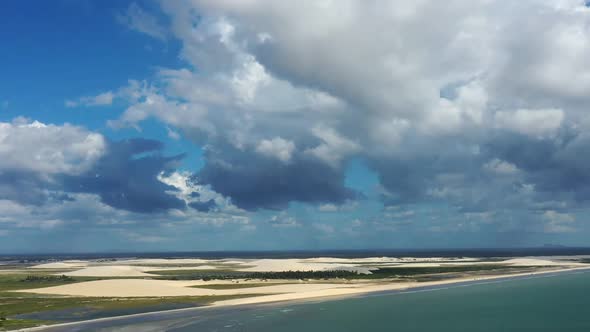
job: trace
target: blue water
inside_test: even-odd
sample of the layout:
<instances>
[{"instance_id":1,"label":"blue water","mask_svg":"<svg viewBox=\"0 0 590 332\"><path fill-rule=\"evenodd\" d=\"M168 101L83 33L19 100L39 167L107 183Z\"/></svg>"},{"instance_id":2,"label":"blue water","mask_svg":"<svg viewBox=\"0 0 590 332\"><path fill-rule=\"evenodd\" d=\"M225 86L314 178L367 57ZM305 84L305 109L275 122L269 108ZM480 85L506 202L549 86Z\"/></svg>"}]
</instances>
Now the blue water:
<instances>
[{"instance_id":1,"label":"blue water","mask_svg":"<svg viewBox=\"0 0 590 332\"><path fill-rule=\"evenodd\" d=\"M183 313L165 314L94 324L83 324L74 329L50 329L54 331L169 331L177 332L202 331L250 332L283 331L327 332L334 331L375 331L420 332L427 331L448 332L467 331L471 332L526 331L575 331L590 332L590 272L574 273L471 285L424 291L418 291L312 303L198 310Z\"/></svg>"}]
</instances>

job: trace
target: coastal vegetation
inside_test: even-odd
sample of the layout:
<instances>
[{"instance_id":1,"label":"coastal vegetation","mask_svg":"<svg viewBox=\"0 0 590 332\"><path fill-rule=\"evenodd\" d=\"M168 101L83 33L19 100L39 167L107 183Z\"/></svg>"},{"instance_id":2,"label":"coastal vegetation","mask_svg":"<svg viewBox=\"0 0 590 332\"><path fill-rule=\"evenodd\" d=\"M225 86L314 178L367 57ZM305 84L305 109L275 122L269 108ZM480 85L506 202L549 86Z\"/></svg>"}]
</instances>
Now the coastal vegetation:
<instances>
[{"instance_id":1,"label":"coastal vegetation","mask_svg":"<svg viewBox=\"0 0 590 332\"><path fill-rule=\"evenodd\" d=\"M328 279L381 279L418 276L434 274L478 272L492 271L505 272L513 272L516 270L525 270L533 267L508 267L504 265L496 264L482 264L480 265L466 265L444 266L422 267L384 267L376 268L369 274L364 274L353 271L336 270L316 271L292 271L270 272L244 272L232 270L180 270L158 271L152 273L160 276L156 279L175 280L203 280L207 281L214 280L247 279L269 279L278 280L283 279L287 280Z\"/></svg>"},{"instance_id":2,"label":"coastal vegetation","mask_svg":"<svg viewBox=\"0 0 590 332\"><path fill-rule=\"evenodd\" d=\"M127 298L101 297L78 297L43 295L29 293L13 292L11 291L47 287L58 286L78 282L98 280L102 278L57 276L42 274L8 274L0 275L0 332L58 322L50 319L39 319L19 318L19 315L35 313L54 312L62 310L73 309L71 320L85 319L79 312L90 313L94 315L111 316L122 314L145 312L183 307L192 307L206 305L216 301L247 297L251 295L211 296L153 297Z\"/></svg>"}]
</instances>

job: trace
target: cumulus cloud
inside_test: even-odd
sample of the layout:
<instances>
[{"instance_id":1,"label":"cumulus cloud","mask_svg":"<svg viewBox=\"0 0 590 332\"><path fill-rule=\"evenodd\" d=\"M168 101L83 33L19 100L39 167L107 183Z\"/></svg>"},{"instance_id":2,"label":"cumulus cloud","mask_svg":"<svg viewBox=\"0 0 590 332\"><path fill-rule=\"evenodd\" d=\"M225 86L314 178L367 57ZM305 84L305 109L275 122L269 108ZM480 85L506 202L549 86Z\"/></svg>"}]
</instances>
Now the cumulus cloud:
<instances>
[{"instance_id":1,"label":"cumulus cloud","mask_svg":"<svg viewBox=\"0 0 590 332\"><path fill-rule=\"evenodd\" d=\"M18 118L11 123L0 123L0 198L24 204L41 205L48 203L59 204L73 200L69 193L97 194L105 204L115 208L138 212L150 212L162 210L186 208L186 203L169 192L174 191L174 187L167 185L158 178L161 173L174 171L177 164L183 155L167 157L161 155L162 143L154 140L134 139L113 142L106 139L101 135L76 126L47 124Z\"/></svg>"},{"instance_id":2,"label":"cumulus cloud","mask_svg":"<svg viewBox=\"0 0 590 332\"><path fill-rule=\"evenodd\" d=\"M329 165L336 168L339 167L342 159L357 152L361 147L355 142L339 134L333 129L320 126L312 129L313 135L320 139L322 143L316 147L308 149L305 152L323 161Z\"/></svg>"},{"instance_id":3,"label":"cumulus cloud","mask_svg":"<svg viewBox=\"0 0 590 332\"><path fill-rule=\"evenodd\" d=\"M32 172L41 175L48 175L61 173L78 174L90 168L106 151L107 143L101 134L91 132L83 128L67 124L61 126L32 121L18 117L12 123L0 122L0 171Z\"/></svg>"},{"instance_id":4,"label":"cumulus cloud","mask_svg":"<svg viewBox=\"0 0 590 332\"><path fill-rule=\"evenodd\" d=\"M590 10L581 0L547 1L526 0L517 2L484 0L440 2L406 1L272 2L264 1L200 0L192 2L160 2L163 10L170 20L170 33L182 43L181 58L191 65L186 68L161 69L153 83L133 83L119 90L132 91L126 111L110 125L138 127L151 116L207 149L205 166L194 178L244 209L282 209L292 201L336 205L359 196L345 186L345 167L352 158L363 158L378 177L386 206L441 201L465 213L483 213L488 210L517 209L533 210L557 202L583 206L590 196L590 178L586 160L588 91L590 86L590 49L587 45Z\"/></svg>"}]
</instances>

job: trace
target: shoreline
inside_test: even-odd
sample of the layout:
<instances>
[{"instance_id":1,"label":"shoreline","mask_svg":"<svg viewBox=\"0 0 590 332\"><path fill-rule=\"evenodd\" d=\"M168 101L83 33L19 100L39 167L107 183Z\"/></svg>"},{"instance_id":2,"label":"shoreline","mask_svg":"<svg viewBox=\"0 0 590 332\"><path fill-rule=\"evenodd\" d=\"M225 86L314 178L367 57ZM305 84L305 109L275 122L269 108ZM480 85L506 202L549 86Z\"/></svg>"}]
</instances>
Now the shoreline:
<instances>
[{"instance_id":1,"label":"shoreline","mask_svg":"<svg viewBox=\"0 0 590 332\"><path fill-rule=\"evenodd\" d=\"M555 270L540 271L500 275L493 275L436 281L404 284L374 285L357 288L338 288L306 293L279 294L230 300L217 301L207 306L157 311L128 315L108 317L72 322L54 324L16 330L22 332L45 331L50 332L54 329L58 331L63 328L137 319L141 318L145 319L144 323L185 317L187 313L196 313L212 310L245 310L262 306L271 306L315 302L333 301L350 298L393 295L403 293L407 293L442 290L447 288L462 287L516 280L523 280L544 277L551 277L565 274L590 272L590 267L574 267Z\"/></svg>"},{"instance_id":2,"label":"shoreline","mask_svg":"<svg viewBox=\"0 0 590 332\"><path fill-rule=\"evenodd\" d=\"M354 288L339 288L323 290L314 292L279 294L219 301L214 302L207 307L218 307L244 305L263 304L302 300L311 300L315 298L322 299L336 297L346 297L365 296L378 293L391 294L425 288L443 289L439 286L452 285L457 288L457 284L471 285L493 281L505 281L521 279L526 279L527 277L544 276L554 274L560 274L577 271L590 271L590 267L575 267L555 270L540 271L508 274L500 275L484 275L473 278L473 277L460 278L436 281L403 283L380 285L368 285L364 287Z\"/></svg>"}]
</instances>

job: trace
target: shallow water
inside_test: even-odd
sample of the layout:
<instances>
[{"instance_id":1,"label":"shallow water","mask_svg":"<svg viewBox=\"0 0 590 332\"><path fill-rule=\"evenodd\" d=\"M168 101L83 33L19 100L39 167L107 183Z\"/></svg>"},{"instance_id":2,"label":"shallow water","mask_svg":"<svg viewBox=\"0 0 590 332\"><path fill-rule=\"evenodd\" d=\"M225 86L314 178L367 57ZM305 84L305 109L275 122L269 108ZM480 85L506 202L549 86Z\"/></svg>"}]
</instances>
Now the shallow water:
<instances>
[{"instance_id":1,"label":"shallow water","mask_svg":"<svg viewBox=\"0 0 590 332\"><path fill-rule=\"evenodd\" d=\"M160 320L148 322L144 319L137 319L131 325L129 321L81 327L80 331L172 331L177 332L200 331L254 332L277 331L398 331L402 332L447 331L487 331L491 332L506 331L590 331L590 272L573 273L461 286L453 286L444 289L426 290L313 303L205 310L178 315L174 317L163 315Z\"/></svg>"}]
</instances>

